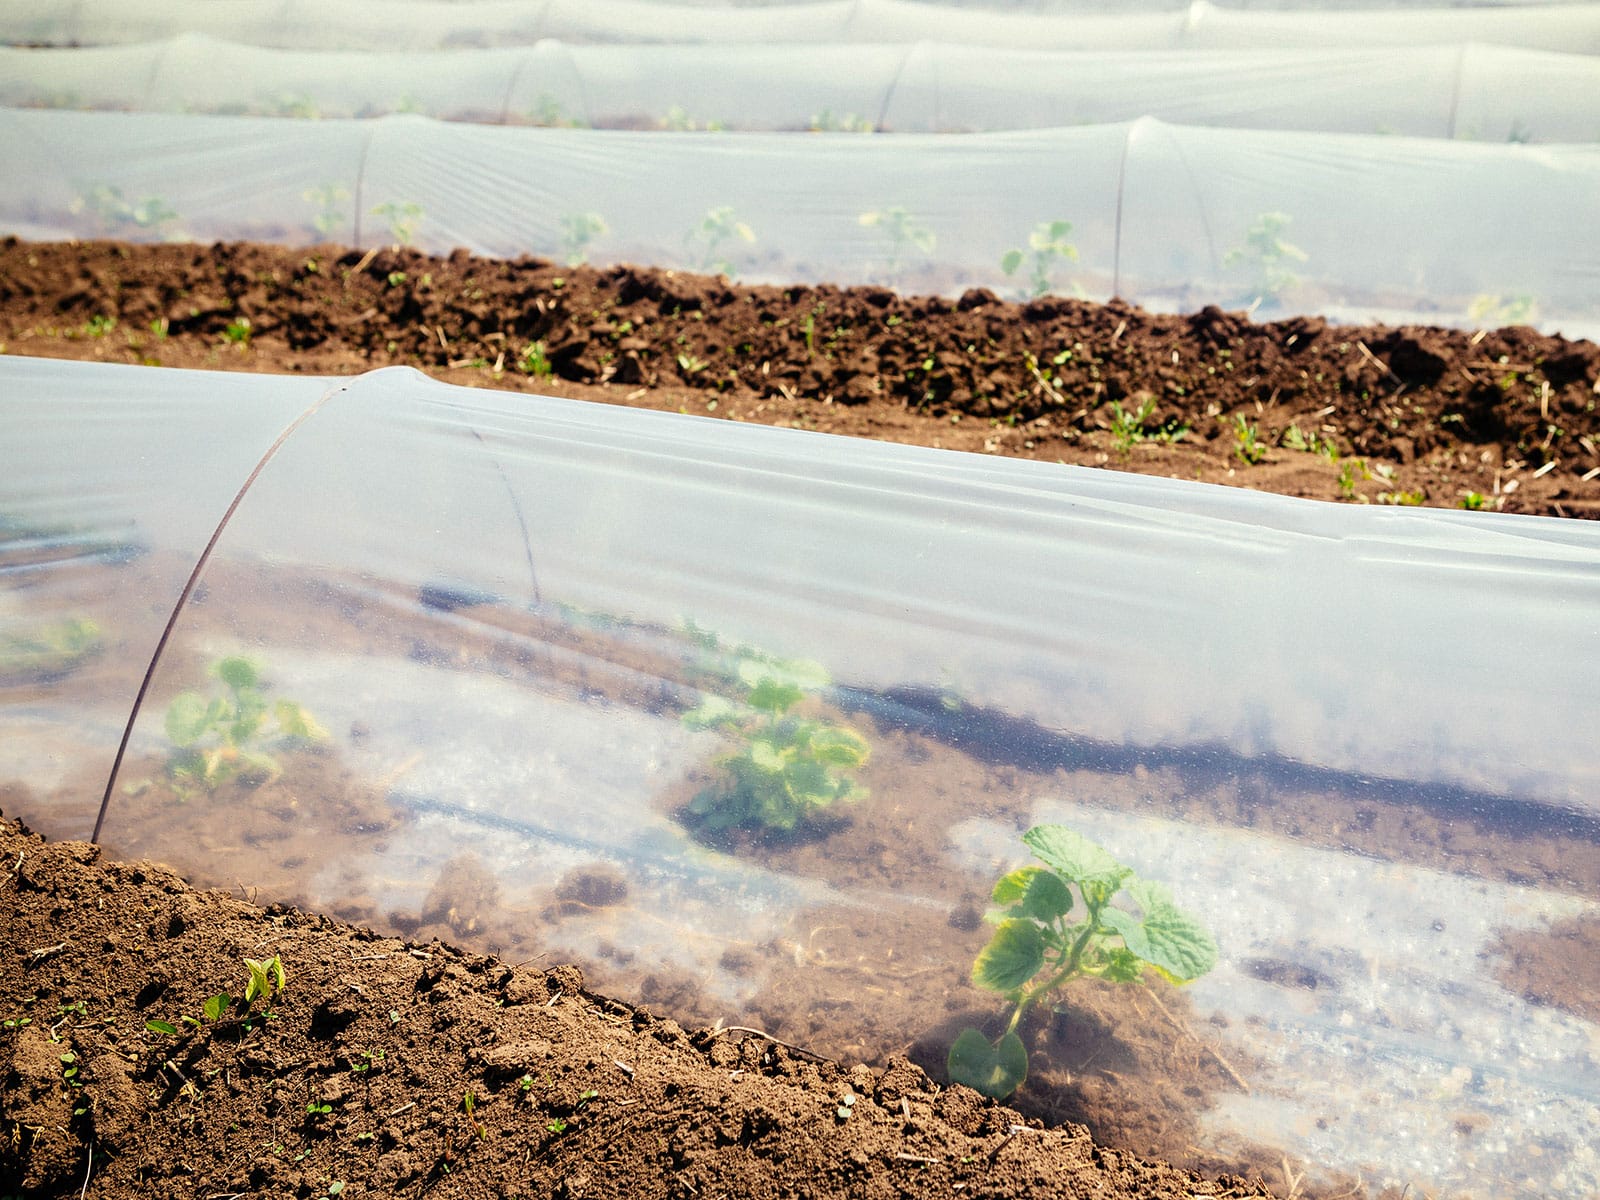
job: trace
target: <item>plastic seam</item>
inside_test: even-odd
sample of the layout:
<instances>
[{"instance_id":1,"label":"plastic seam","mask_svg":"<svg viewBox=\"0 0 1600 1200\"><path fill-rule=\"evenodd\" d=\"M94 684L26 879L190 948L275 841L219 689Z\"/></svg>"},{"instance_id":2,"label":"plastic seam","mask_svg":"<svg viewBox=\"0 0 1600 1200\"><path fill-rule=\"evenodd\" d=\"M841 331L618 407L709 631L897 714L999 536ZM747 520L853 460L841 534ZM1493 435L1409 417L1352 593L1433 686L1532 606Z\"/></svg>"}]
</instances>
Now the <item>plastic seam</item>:
<instances>
[{"instance_id":1,"label":"plastic seam","mask_svg":"<svg viewBox=\"0 0 1600 1200\"><path fill-rule=\"evenodd\" d=\"M182 613L198 584L200 578L229 522L266 466L292 435L336 394L350 387L347 381L329 389L283 430L244 480L196 561L160 635L133 702L107 780L90 841L98 842L109 807L111 796L136 722L158 666Z\"/></svg>"},{"instance_id":2,"label":"plastic seam","mask_svg":"<svg viewBox=\"0 0 1600 1200\"><path fill-rule=\"evenodd\" d=\"M901 80L913 57L929 44L924 41L917 41L907 45L882 97L874 131L883 131L886 127L886 119ZM936 59L934 65L935 95L933 131L937 130L938 105L937 64Z\"/></svg>"},{"instance_id":3,"label":"plastic seam","mask_svg":"<svg viewBox=\"0 0 1600 1200\"><path fill-rule=\"evenodd\" d=\"M357 168L353 182L353 244L358 247L362 245L362 220L364 213L364 204L363 197L365 170L371 146L379 127L378 123L387 118L379 117L373 123L366 131L358 159Z\"/></svg>"}]
</instances>

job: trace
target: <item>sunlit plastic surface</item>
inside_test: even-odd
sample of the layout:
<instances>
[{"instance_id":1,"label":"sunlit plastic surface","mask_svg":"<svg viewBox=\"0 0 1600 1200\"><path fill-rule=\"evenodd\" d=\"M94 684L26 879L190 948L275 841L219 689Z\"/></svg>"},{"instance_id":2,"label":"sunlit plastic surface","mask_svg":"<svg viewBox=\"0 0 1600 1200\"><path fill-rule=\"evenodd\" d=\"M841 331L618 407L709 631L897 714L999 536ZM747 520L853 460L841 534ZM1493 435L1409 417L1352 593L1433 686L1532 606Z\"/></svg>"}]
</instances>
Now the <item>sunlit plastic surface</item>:
<instances>
[{"instance_id":1,"label":"sunlit plastic surface","mask_svg":"<svg viewBox=\"0 0 1600 1200\"><path fill-rule=\"evenodd\" d=\"M543 40L532 47L419 53L280 51L188 34L162 43L72 50L0 50L0 103L6 106L320 118L354 118L409 112L453 121L665 130L971 132L1116 122L1148 116L1183 124L1460 138L1488 142L1600 141L1600 59L1479 44L1371 50L1275 49L1196 54L1152 51L1077 53L925 42L890 45L585 45Z\"/></svg>"},{"instance_id":2,"label":"sunlit plastic surface","mask_svg":"<svg viewBox=\"0 0 1600 1200\"><path fill-rule=\"evenodd\" d=\"M256 239L290 244L341 241L370 246L402 241L439 254L461 247L498 258L532 254L569 262L636 263L729 274L752 282L870 284L951 296L977 286L1017 299L1031 294L1032 270L1006 274L1003 263L1041 227L1065 221L1071 250L1042 264L1049 291L1189 311L1210 303L1271 316L1297 313L1455 325L1527 323L1579 337L1600 328L1600 240L1589 237L1600 187L1600 147L1495 145L1425 139L1192 128L1154 122L976 135L895 137L681 134L478 126L401 115L362 122L11 110L0 114L0 156L15 168L0 179L0 230L39 240L108 236L140 241Z\"/></svg>"},{"instance_id":3,"label":"sunlit plastic surface","mask_svg":"<svg viewBox=\"0 0 1600 1200\"><path fill-rule=\"evenodd\" d=\"M1186 992L1194 1021L1244 1070L1250 1090L1218 1094L1198 1136L1212 1150L1250 1140L1381 1186L1584 1197L1600 1186L1590 1134L1600 1116L1596 1025L1508 990L1492 971L1498 938L1600 913L1594 663L1600 655L1600 532L1581 522L1308 503L1240 491L441 385L392 369L319 393L318 382L0 361L2 392L57 415L6 472L8 510L132 543L124 513L173 499L137 528L142 554L123 564L42 560L4 593L36 623L88 611L102 624L109 662L146 653L148 621L127 580L172 558L163 604L215 508L197 514L171 455L124 454L108 501L97 456L68 467L51 439L130 436L182 418L226 430L230 457L205 456L202 477L245 476L288 415L325 398L272 456L222 533L155 675L114 790L103 838L114 853L164 858L195 877L403 931L426 929L522 957L576 957L598 982L687 1019L755 1022L831 1053L872 1059L984 1017L981 1000L946 1009L971 967L971 924L953 919L1022 855L1017 831L1037 821L1064 822L1177 893L1217 936L1223 964ZM812 855L783 841L718 846L684 812L730 745L683 719L708 694L739 700L741 662L812 659L832 680L806 704L868 739L867 788ZM46 834L80 833L76 805L119 705L101 689L63 681L41 726L35 693L5 692L4 790ZM279 737L272 723L213 755L214 776L179 772L197 703L225 699L232 659L248 659L256 699L313 715L319 738ZM1495 838L1483 857L1431 858L1407 831L1432 824L1451 839ZM51 769L75 723L87 732L79 779ZM1311 801L1321 815L1300 825L1273 814ZM1494 1140L1451 1136L1489 1121Z\"/></svg>"},{"instance_id":4,"label":"sunlit plastic surface","mask_svg":"<svg viewBox=\"0 0 1600 1200\"><path fill-rule=\"evenodd\" d=\"M1333 10L1256 11L1217 7L1204 1L1164 11L1105 6L1065 13L1035 13L922 3L917 0L836 0L762 7L673 5L634 0L479 0L464 3L447 0L345 0L334 6L315 0L210 0L201 6L177 0L38 0L0 10L0 41L29 44L98 45L151 40L186 32L206 33L256 45L323 50L419 50L526 45L543 38L597 42L763 43L932 41L1054 50L1122 50L1436 45L1472 41L1582 53L1600 53L1600 6L1592 4L1518 4L1502 7L1356 7L1352 13Z\"/></svg>"}]
</instances>

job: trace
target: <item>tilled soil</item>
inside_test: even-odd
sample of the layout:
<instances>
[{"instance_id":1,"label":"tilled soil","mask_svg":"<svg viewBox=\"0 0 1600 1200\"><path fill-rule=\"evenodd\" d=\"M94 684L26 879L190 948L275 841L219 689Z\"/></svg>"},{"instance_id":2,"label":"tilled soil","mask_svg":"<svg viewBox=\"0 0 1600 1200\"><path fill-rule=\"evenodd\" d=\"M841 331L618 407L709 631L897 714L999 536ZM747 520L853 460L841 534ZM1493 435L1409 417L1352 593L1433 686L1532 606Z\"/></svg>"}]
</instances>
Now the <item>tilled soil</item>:
<instances>
[{"instance_id":1,"label":"tilled soil","mask_svg":"<svg viewBox=\"0 0 1600 1200\"><path fill-rule=\"evenodd\" d=\"M1019 304L976 290L953 302L868 288L738 286L723 279L630 267L603 269L390 250L88 243L37 245L0 241L0 350L9 353L215 369L346 374L389 365L411 365L452 382L534 391L959 449L1203 480L1334 501L1433 505L1576 517L1600 517L1600 346L1543 336L1528 328L1470 331L1332 325L1307 317L1262 324L1212 308L1184 318L1052 297Z\"/></svg>"},{"instance_id":2,"label":"tilled soil","mask_svg":"<svg viewBox=\"0 0 1600 1200\"><path fill-rule=\"evenodd\" d=\"M934 1195L1184 1198L1269 1195L1264 1185L1228 1178L1209 1181L1095 1145L1081 1126L1044 1130L962 1088L941 1089L905 1059L878 1073L818 1058L740 1030L695 1030L585 990L576 968L508 963L434 943L415 945L281 907L258 908L226 893L197 891L159 865L110 862L87 843L46 843L16 823L0 823L0 1193L33 1197L242 1196L915 1197ZM277 955L287 974L283 992L245 1004L246 960ZM206 1012L208 998L235 996L215 1020Z\"/></svg>"}]
</instances>

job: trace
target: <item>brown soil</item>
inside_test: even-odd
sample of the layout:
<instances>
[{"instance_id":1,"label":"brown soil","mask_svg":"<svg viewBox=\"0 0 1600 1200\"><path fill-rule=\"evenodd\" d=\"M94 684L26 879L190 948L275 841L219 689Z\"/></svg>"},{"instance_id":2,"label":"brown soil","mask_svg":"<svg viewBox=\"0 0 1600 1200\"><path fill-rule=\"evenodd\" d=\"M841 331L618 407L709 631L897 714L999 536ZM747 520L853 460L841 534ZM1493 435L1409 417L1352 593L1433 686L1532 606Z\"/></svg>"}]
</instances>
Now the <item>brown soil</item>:
<instances>
[{"instance_id":1,"label":"brown soil","mask_svg":"<svg viewBox=\"0 0 1600 1200\"><path fill-rule=\"evenodd\" d=\"M1312 317L1259 325L1212 308L1190 317L1153 316L1133 307L1050 298L1020 305L977 290L956 301L900 297L882 288L742 287L719 279L625 267L603 270L388 250L85 243L34 245L0 241L0 349L12 353L218 369L347 373L409 363L452 382L520 389L893 440L1232 484L1320 499L1478 507L1561 516L1600 516L1600 347L1516 329L1471 332L1331 325ZM532 375L523 351L541 342L551 375ZM1119 440L1113 403L1134 415L1152 406ZM227 327L248 318L248 340L228 341Z\"/></svg>"},{"instance_id":2,"label":"brown soil","mask_svg":"<svg viewBox=\"0 0 1600 1200\"><path fill-rule=\"evenodd\" d=\"M47 844L18 825L0 821L3 950L0 954L0 1188L32 1196L355 1196L906 1197L927 1195L1164 1197L1268 1195L1263 1186L1230 1179L1209 1182L1093 1144L1082 1128L1041 1129L961 1088L940 1089L903 1058L881 1073L847 1068L745 1033L686 1032L674 1022L588 992L574 967L544 972L434 944L414 945L278 907L262 909L220 892L197 892L161 866L110 861L85 843ZM207 997L244 991L244 958L282 958L289 986L269 1002L234 1003L217 1022L202 1017ZM176 1026L176 1035L148 1029L152 1019Z\"/></svg>"},{"instance_id":3,"label":"brown soil","mask_svg":"<svg viewBox=\"0 0 1600 1200\"><path fill-rule=\"evenodd\" d=\"M843 825L779 844L736 835L738 853L860 900L934 886L927 911L815 908L797 913L783 938L726 947L721 967L764 982L733 1028L690 978L641 968L612 946L582 964L594 986L649 1010L583 990L575 968L533 972L556 925L630 908L628 880L597 863L510 897L471 854L447 862L416 912L384 911L362 888L361 866L409 816L326 752L301 756L282 778L209 807L172 796L157 761L125 765L107 851L125 859L162 852L191 881L237 894L193 892L164 868L112 863L93 848L0 828L0 1193L91 1194L257 1195L414 1194L769 1196L1260 1195L1263 1175L1302 1195L1299 1172L1266 1148L1226 1160L1194 1147L1198 1117L1217 1094L1248 1086L1249 1062L1230 1062L1172 988L1076 989L1069 1010L1026 1023L1031 1076L1009 1110L930 1082L960 1027L994 1024L997 1003L967 980L985 896L939 878L947 831L982 794L1000 819L1024 819L1028 796L1063 793L1111 807L1266 830L1378 857L1593 896L1600 891L1600 828L1517 821L1465 791L1425 795L1275 762L1178 763L1057 737L999 714L971 713L960 731L886 722L865 712L831 712L870 736L869 799ZM1259 326L1213 309L1186 319L1054 299L1021 306L972 292L954 304L869 289L751 288L675 273L322 248L35 245L0 242L0 352L205 368L338 374L409 363L446 380L1247 486L1330 500L1472 506L1564 516L1600 516L1600 348L1532 333L1332 327L1312 318ZM485 606L450 649L536 688L580 691L653 712L681 712L695 685L663 630L620 637ZM1600 963L1592 925L1507 936L1499 967L1511 990L1588 1015L1571 963ZM269 1021L235 1015L191 1029L207 995L243 989L241 959L277 952L292 976ZM62 796L0 795L12 816L92 812L104 783L87 770ZM384 652L416 652L406 630L355 620ZM694 774L654 802L672 813L706 782ZM895 695L897 712L938 714L939 696ZM347 926L256 901L321 906ZM1209 1180L1131 1157L1129 1148L1204 1172ZM1151 409L1118 437L1113 421L1149 401ZM553 374L524 371L536 341ZM555 649L533 659L514 653L520 639ZM174 655L166 679L204 668ZM179 1024L179 1037L147 1031L149 1018ZM1262 961L1262 978L1299 968Z\"/></svg>"}]
</instances>

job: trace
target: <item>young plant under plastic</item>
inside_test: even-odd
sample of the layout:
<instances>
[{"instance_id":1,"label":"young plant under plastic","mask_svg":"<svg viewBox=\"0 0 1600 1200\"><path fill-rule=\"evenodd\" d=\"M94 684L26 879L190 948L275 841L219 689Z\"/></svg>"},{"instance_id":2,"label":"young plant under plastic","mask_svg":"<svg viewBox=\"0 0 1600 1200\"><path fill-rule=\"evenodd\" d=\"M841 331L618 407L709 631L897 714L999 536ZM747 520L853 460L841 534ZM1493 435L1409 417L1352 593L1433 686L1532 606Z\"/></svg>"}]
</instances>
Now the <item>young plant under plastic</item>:
<instances>
[{"instance_id":1,"label":"young plant under plastic","mask_svg":"<svg viewBox=\"0 0 1600 1200\"><path fill-rule=\"evenodd\" d=\"M222 694L203 695L197 691L185 691L172 701L165 716L165 729L175 748L167 769L180 796L186 796L198 788L210 792L236 778L274 780L284 768L268 748L280 742L311 742L327 740L328 733L302 705L288 700L269 701L258 664L244 657L229 656L213 664L210 673L222 683Z\"/></svg>"},{"instance_id":2,"label":"young plant under plastic","mask_svg":"<svg viewBox=\"0 0 1600 1200\"><path fill-rule=\"evenodd\" d=\"M682 719L692 729L723 729L741 742L739 748L715 760L722 776L690 801L689 810L707 830L715 832L740 827L789 832L801 824L821 817L834 805L863 798L867 790L856 782L852 772L867 762L869 743L852 728L794 714L792 710L809 694L828 686L828 674L818 663L802 660L774 661L746 657L738 664L738 677L746 690L742 706L712 694Z\"/></svg>"},{"instance_id":3,"label":"young plant under plastic","mask_svg":"<svg viewBox=\"0 0 1600 1200\"><path fill-rule=\"evenodd\" d=\"M1019 1088L1027 1076L1027 1052L1017 1030L1028 1008L1079 977L1093 977L1120 983L1136 983L1149 968L1176 984L1186 983L1211 971L1217 960L1216 945L1203 925L1176 907L1164 885L1143 881L1099 846L1061 825L1040 825L1023 833L1023 841L1045 865L1024 866L999 878L993 890L995 932L974 963L971 977L978 986L1005 995L1013 1010L1000 1039L992 1041L977 1029L964 1029L952 1046L946 1063L950 1078L997 1100ZM1138 912L1111 903L1119 895L1126 897Z\"/></svg>"}]
</instances>

